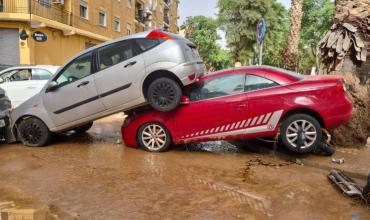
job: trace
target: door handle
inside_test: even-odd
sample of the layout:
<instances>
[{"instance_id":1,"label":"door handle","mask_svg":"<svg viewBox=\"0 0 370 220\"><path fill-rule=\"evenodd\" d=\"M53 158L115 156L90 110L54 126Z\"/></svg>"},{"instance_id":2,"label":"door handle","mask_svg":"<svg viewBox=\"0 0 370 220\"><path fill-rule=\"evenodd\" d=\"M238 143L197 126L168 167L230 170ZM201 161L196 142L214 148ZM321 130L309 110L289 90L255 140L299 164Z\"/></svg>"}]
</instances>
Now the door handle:
<instances>
[{"instance_id":1,"label":"door handle","mask_svg":"<svg viewBox=\"0 0 370 220\"><path fill-rule=\"evenodd\" d=\"M130 62L123 67L126 68L127 68L136 64L137 62L138 61L134 61Z\"/></svg>"},{"instance_id":2,"label":"door handle","mask_svg":"<svg viewBox=\"0 0 370 220\"><path fill-rule=\"evenodd\" d=\"M89 84L89 81L85 81L81 83L77 86L79 88L85 86Z\"/></svg>"},{"instance_id":3,"label":"door handle","mask_svg":"<svg viewBox=\"0 0 370 220\"><path fill-rule=\"evenodd\" d=\"M236 106L238 109L246 108L247 106L247 104L240 104Z\"/></svg>"}]
</instances>

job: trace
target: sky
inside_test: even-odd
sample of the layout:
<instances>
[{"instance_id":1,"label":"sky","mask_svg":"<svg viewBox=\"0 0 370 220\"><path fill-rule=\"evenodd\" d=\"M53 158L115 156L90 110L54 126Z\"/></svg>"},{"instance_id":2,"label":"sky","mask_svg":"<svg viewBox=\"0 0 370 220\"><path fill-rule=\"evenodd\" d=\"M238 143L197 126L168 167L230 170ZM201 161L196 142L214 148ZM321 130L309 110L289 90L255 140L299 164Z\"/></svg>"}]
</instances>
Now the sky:
<instances>
[{"instance_id":1,"label":"sky","mask_svg":"<svg viewBox=\"0 0 370 220\"><path fill-rule=\"evenodd\" d=\"M210 16L214 17L217 12L217 7L216 9L217 1L219 0L181 0L180 3L179 7L180 15L179 25L183 25L182 24L186 18L186 17L191 16L199 15ZM280 2L287 8L291 7L290 6L291 1L289 0L278 0L278 2Z\"/></svg>"},{"instance_id":2,"label":"sky","mask_svg":"<svg viewBox=\"0 0 370 220\"><path fill-rule=\"evenodd\" d=\"M181 26L186 19L186 17L192 16L201 15L209 17L215 17L217 13L217 7L216 9L217 1L219 0L181 0L179 6L180 17L178 25ZM223 39L218 42L224 49L226 45L224 34L221 30L219 33L222 37L222 38ZM281 3L287 8L289 8L291 3L291 0L276 0Z\"/></svg>"}]
</instances>

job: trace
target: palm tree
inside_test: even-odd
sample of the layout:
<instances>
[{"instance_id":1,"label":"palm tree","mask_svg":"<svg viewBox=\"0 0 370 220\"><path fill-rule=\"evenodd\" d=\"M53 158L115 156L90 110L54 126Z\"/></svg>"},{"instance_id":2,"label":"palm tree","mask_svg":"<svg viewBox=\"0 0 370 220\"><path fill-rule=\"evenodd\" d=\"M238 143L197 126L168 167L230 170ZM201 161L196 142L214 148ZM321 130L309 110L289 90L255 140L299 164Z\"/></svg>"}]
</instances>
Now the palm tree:
<instances>
[{"instance_id":1,"label":"palm tree","mask_svg":"<svg viewBox=\"0 0 370 220\"><path fill-rule=\"evenodd\" d=\"M335 9L334 24L319 44L319 49L321 53L321 59L325 65L328 73L342 74L350 86L349 94L351 95L354 104L353 115L351 122L333 131L333 136L336 144L349 146L358 144L362 145L366 144L366 140L370 135L370 82L370 52L370 0L335 0Z\"/></svg>"},{"instance_id":2,"label":"palm tree","mask_svg":"<svg viewBox=\"0 0 370 220\"><path fill-rule=\"evenodd\" d=\"M298 49L300 38L301 25L303 13L302 8L303 4L303 0L292 0L291 5L290 31L289 33L288 40L288 45L286 51L286 60L287 68L293 70L297 69L298 65L298 58L299 54Z\"/></svg>"}]
</instances>

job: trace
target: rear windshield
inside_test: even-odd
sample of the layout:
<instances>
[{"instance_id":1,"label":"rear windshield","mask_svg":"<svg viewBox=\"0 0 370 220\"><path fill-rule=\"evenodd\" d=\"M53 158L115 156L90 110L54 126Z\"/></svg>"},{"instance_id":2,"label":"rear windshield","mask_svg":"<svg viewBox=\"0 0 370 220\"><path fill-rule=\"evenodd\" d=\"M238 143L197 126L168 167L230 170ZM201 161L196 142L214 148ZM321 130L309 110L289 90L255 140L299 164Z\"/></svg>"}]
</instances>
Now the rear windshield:
<instances>
[{"instance_id":1,"label":"rear windshield","mask_svg":"<svg viewBox=\"0 0 370 220\"><path fill-rule=\"evenodd\" d=\"M276 68L278 71L286 75L290 76L299 80L303 80L304 79L303 75L299 74L295 72L280 68Z\"/></svg>"},{"instance_id":2,"label":"rear windshield","mask_svg":"<svg viewBox=\"0 0 370 220\"><path fill-rule=\"evenodd\" d=\"M148 39L144 38L142 39L136 39L135 41L139 48L144 52L149 50L159 45L163 41L161 41L157 39Z\"/></svg>"}]
</instances>

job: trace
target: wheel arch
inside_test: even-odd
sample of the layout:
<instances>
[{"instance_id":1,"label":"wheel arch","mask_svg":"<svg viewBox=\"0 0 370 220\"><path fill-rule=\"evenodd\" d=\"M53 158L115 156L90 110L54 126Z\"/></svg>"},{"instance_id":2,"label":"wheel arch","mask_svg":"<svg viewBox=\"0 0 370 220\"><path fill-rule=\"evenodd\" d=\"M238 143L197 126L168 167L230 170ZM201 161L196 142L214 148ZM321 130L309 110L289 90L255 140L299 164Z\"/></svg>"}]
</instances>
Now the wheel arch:
<instances>
[{"instance_id":1,"label":"wheel arch","mask_svg":"<svg viewBox=\"0 0 370 220\"><path fill-rule=\"evenodd\" d=\"M174 80L181 86L179 87L183 87L183 83L181 81L174 73L167 70L156 70L147 75L144 81L143 80L142 92L144 97L147 98L147 91L150 84L152 82L160 77L166 77Z\"/></svg>"},{"instance_id":2,"label":"wheel arch","mask_svg":"<svg viewBox=\"0 0 370 220\"><path fill-rule=\"evenodd\" d=\"M287 118L295 114L300 114L298 113L305 114L309 115L313 117L319 122L323 129L324 127L325 129L325 122L322 116L316 111L312 109L308 108L295 108L297 109L292 109L286 112L282 117L282 118L281 122L285 120Z\"/></svg>"},{"instance_id":3,"label":"wheel arch","mask_svg":"<svg viewBox=\"0 0 370 220\"><path fill-rule=\"evenodd\" d=\"M18 135L17 128L20 122L25 119L30 118L36 118L43 122L46 126L47 126L47 125L44 120L43 121L40 117L30 114L25 114L27 115L23 115L19 117L19 118L14 121L16 122L14 122L12 127L11 130L13 133L14 137L18 140Z\"/></svg>"}]
</instances>

